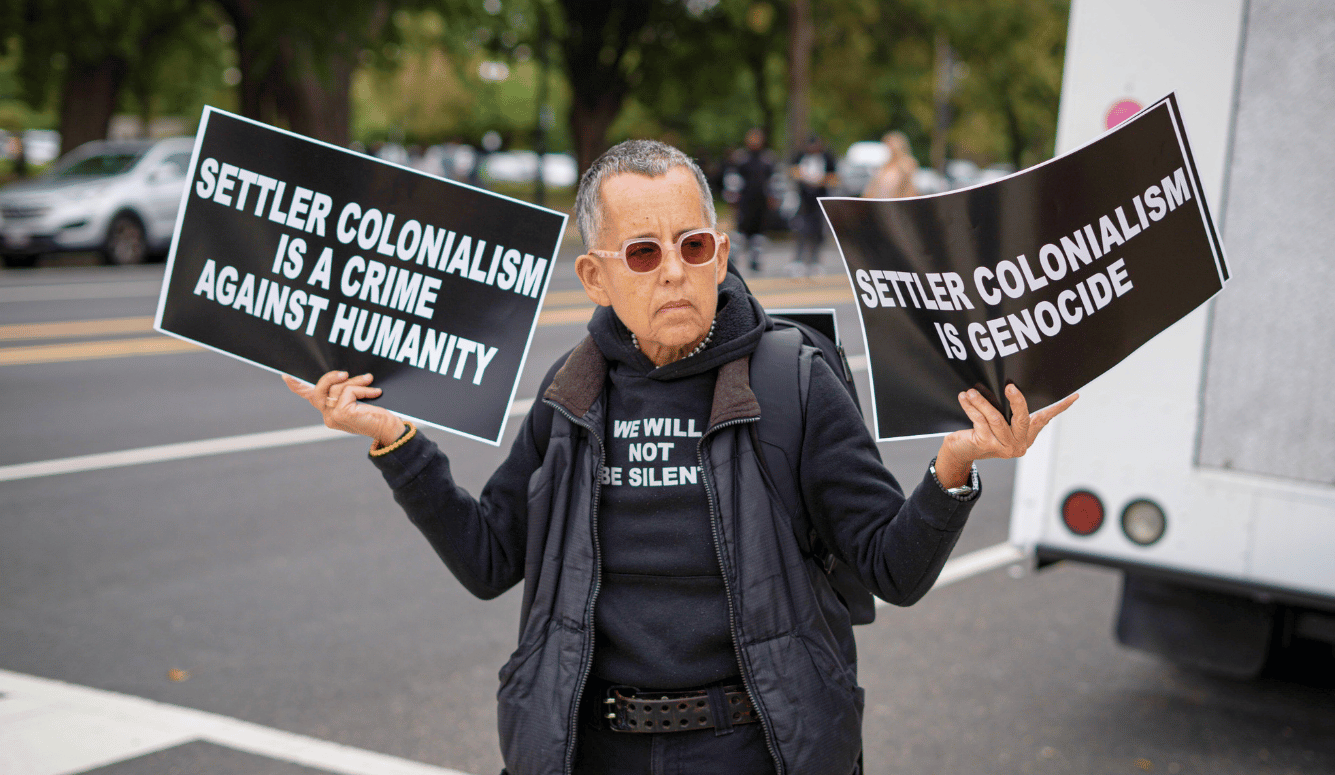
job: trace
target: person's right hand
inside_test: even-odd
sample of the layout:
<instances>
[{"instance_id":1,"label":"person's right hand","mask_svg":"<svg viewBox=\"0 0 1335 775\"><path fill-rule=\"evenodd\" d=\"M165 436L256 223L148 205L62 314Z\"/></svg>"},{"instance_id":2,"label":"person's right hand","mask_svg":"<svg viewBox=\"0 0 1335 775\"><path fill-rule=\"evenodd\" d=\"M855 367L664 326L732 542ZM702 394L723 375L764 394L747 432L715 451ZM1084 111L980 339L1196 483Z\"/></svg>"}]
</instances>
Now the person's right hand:
<instances>
[{"instance_id":1,"label":"person's right hand","mask_svg":"<svg viewBox=\"0 0 1335 775\"><path fill-rule=\"evenodd\" d=\"M404 422L388 410L357 400L378 397L382 389L369 386L373 379L371 373L349 378L346 372L332 371L323 375L316 384L311 385L288 375L282 377L289 390L310 402L322 414L326 427L373 438L383 447L392 444L404 433Z\"/></svg>"}]
</instances>

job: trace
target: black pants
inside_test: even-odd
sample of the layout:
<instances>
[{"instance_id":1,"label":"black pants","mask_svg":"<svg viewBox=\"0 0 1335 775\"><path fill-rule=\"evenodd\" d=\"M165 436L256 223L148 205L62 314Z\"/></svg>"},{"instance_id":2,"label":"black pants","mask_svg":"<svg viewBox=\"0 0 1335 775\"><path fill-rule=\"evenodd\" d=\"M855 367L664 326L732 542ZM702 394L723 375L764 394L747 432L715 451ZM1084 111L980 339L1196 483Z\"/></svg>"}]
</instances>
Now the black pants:
<instances>
[{"instance_id":1,"label":"black pants","mask_svg":"<svg viewBox=\"0 0 1335 775\"><path fill-rule=\"evenodd\" d=\"M707 775L772 775L775 771L760 722L732 726L731 732L720 735L713 729L660 733L626 733L609 730L599 719L604 688L591 679L584 695L574 767L575 775Z\"/></svg>"}]
</instances>

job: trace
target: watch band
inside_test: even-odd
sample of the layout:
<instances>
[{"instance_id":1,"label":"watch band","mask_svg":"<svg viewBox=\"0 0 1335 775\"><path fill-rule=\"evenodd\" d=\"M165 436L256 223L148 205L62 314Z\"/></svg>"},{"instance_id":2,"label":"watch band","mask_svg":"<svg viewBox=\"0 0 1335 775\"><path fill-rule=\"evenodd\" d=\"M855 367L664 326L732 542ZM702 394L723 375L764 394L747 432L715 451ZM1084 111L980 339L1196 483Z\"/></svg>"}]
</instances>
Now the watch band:
<instances>
[{"instance_id":1,"label":"watch band","mask_svg":"<svg viewBox=\"0 0 1335 775\"><path fill-rule=\"evenodd\" d=\"M936 458L933 458L929 465L929 470L934 480L941 489L953 498L960 500L968 500L979 490L979 475L975 464L971 462L969 480L967 484L959 487L946 488L940 481L935 468Z\"/></svg>"}]
</instances>

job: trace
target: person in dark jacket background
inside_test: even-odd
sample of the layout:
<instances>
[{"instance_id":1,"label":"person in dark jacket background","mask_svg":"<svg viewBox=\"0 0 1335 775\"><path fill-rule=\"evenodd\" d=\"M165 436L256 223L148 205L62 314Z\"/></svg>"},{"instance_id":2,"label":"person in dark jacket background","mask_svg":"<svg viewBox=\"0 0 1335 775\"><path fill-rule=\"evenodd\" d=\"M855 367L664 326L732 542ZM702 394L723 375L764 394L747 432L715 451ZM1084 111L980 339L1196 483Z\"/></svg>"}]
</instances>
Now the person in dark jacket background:
<instances>
[{"instance_id":1,"label":"person in dark jacket background","mask_svg":"<svg viewBox=\"0 0 1335 775\"><path fill-rule=\"evenodd\" d=\"M859 770L863 700L849 616L815 561L798 547L791 514L766 485L749 425L782 408L760 406L749 383L748 360L773 324L740 282L726 273L729 237L717 231L712 199L700 168L675 148L653 141L628 141L609 150L583 175L576 201L576 221L587 248L574 267L597 309L582 342L552 367L506 459L476 499L453 481L447 456L411 424L363 400L381 394L369 375L326 374L313 386L285 377L289 387L321 411L328 426L372 437L371 456L399 502L458 580L478 597L491 598L524 581L519 644L499 675L498 720L505 769L513 775L587 773L773 773L849 775ZM823 541L878 597L907 606L931 589L979 494L975 459L1022 456L1042 427L1076 397L1030 415L1020 392L1010 386L1011 424L972 389L958 399L975 426L948 435L915 489L907 497L884 465L853 401L828 366L814 359L798 448L780 451L797 474L801 505Z\"/></svg>"},{"instance_id":2,"label":"person in dark jacket background","mask_svg":"<svg viewBox=\"0 0 1335 775\"><path fill-rule=\"evenodd\" d=\"M740 178L741 186L737 193L736 210L737 231L751 271L760 270L760 259L765 241L765 233L770 210L770 184L775 166L775 155L765 146L766 138L761 128L752 128L746 133L744 148L738 150L730 161L731 170Z\"/></svg>"}]
</instances>

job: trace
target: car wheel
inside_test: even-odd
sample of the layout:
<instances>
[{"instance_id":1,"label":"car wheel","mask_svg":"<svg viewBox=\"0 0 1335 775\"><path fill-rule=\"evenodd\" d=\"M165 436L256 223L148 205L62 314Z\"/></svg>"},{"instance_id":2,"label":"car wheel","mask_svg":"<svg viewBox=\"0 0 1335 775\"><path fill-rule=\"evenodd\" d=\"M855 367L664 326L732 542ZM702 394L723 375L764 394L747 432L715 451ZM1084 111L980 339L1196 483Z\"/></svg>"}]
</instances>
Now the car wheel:
<instances>
[{"instance_id":1,"label":"car wheel","mask_svg":"<svg viewBox=\"0 0 1335 775\"><path fill-rule=\"evenodd\" d=\"M143 227L138 219L131 215L123 214L115 217L109 228L106 242L102 251L105 263L115 265L139 264L145 261L148 251L147 238Z\"/></svg>"},{"instance_id":2,"label":"car wheel","mask_svg":"<svg viewBox=\"0 0 1335 775\"><path fill-rule=\"evenodd\" d=\"M3 254L3 263L6 268L29 268L35 266L38 257L37 254Z\"/></svg>"}]
</instances>

